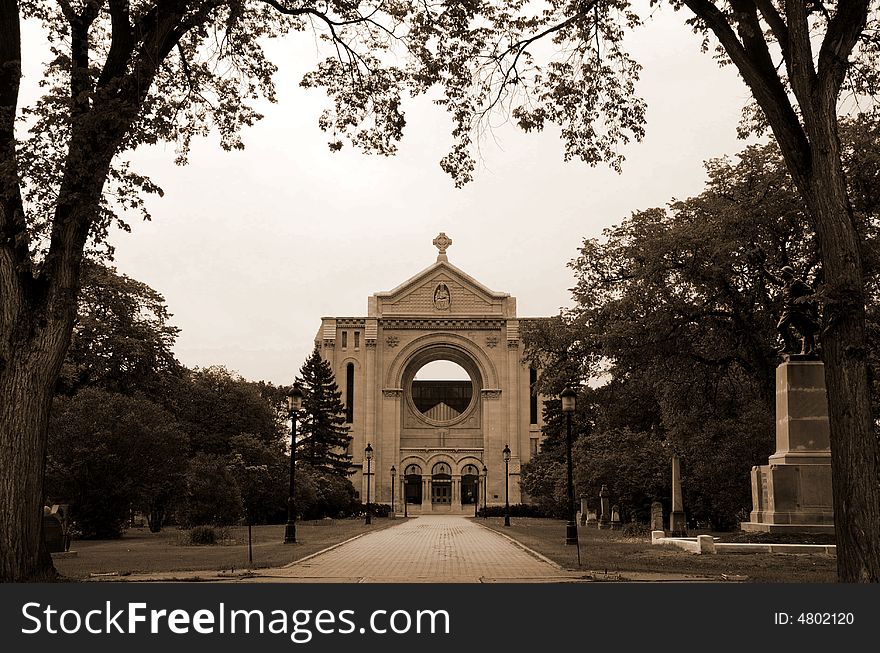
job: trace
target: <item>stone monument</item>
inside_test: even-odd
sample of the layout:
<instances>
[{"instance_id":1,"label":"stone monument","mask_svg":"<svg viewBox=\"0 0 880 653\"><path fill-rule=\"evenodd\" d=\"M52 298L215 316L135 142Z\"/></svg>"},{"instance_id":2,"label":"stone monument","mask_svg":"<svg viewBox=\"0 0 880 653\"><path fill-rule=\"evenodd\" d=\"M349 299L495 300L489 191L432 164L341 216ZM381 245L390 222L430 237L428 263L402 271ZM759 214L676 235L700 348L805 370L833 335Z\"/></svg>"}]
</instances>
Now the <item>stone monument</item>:
<instances>
[{"instance_id":1,"label":"stone monument","mask_svg":"<svg viewBox=\"0 0 880 653\"><path fill-rule=\"evenodd\" d=\"M619 530L622 526L619 508L620 507L616 504L612 506L611 513L611 528L614 530Z\"/></svg>"},{"instance_id":2,"label":"stone monument","mask_svg":"<svg viewBox=\"0 0 880 653\"><path fill-rule=\"evenodd\" d=\"M658 501L651 502L651 531L663 531L664 527L663 510L662 503Z\"/></svg>"},{"instance_id":3,"label":"stone monument","mask_svg":"<svg viewBox=\"0 0 880 653\"><path fill-rule=\"evenodd\" d=\"M589 510L588 499L587 495L580 495L580 510L577 515L577 523L582 526L585 526L587 523Z\"/></svg>"},{"instance_id":4,"label":"stone monument","mask_svg":"<svg viewBox=\"0 0 880 653\"><path fill-rule=\"evenodd\" d=\"M751 473L753 509L750 514L750 521L741 523L741 529L748 531L823 533L834 533L833 518L832 485L829 421L823 363L811 356L791 355L776 369L776 452L770 456L767 465L753 467Z\"/></svg>"},{"instance_id":5,"label":"stone monument","mask_svg":"<svg viewBox=\"0 0 880 653\"><path fill-rule=\"evenodd\" d=\"M680 473L680 463L677 455L672 455L672 509L669 526L670 536L675 537L686 537L686 526L682 495Z\"/></svg>"},{"instance_id":6,"label":"stone monument","mask_svg":"<svg viewBox=\"0 0 880 653\"><path fill-rule=\"evenodd\" d=\"M608 495L607 486L603 484L600 489L599 497L600 501L600 512L598 520L598 529L610 528L610 501Z\"/></svg>"}]
</instances>

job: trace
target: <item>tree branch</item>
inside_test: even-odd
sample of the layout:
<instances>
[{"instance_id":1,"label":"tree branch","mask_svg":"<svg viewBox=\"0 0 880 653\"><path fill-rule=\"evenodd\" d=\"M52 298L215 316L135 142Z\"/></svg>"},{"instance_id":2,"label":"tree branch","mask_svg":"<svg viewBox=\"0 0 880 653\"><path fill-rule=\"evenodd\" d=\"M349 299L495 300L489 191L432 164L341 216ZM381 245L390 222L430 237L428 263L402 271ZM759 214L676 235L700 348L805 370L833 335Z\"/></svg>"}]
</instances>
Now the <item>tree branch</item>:
<instances>
[{"instance_id":1,"label":"tree branch","mask_svg":"<svg viewBox=\"0 0 880 653\"><path fill-rule=\"evenodd\" d=\"M787 64L789 57L789 29L782 17L778 12L771 0L755 0L757 6L764 19L767 23L780 46L783 57Z\"/></svg>"},{"instance_id":2,"label":"tree branch","mask_svg":"<svg viewBox=\"0 0 880 653\"><path fill-rule=\"evenodd\" d=\"M106 87L111 81L124 73L134 47L133 33L129 15L129 0L109 0L109 7L111 19L111 45L104 65L97 83L97 88L101 89Z\"/></svg>"},{"instance_id":3,"label":"tree branch","mask_svg":"<svg viewBox=\"0 0 880 653\"><path fill-rule=\"evenodd\" d=\"M21 76L21 48L20 17L17 0L0 0L0 269L0 275L4 280L4 285L0 287L0 295L11 292L6 283L26 272L30 274L29 240L21 193L20 182L15 142L15 123Z\"/></svg>"},{"instance_id":4,"label":"tree branch","mask_svg":"<svg viewBox=\"0 0 880 653\"><path fill-rule=\"evenodd\" d=\"M67 18L71 28L71 66L70 77L71 97L73 104L72 117L75 118L87 112L90 104L91 82L89 67L89 40L88 33L102 6L104 0L91 0L86 3L81 14L76 16L64 0L59 0L62 4L65 15L72 14L72 18Z\"/></svg>"},{"instance_id":5,"label":"tree branch","mask_svg":"<svg viewBox=\"0 0 880 653\"><path fill-rule=\"evenodd\" d=\"M808 16L804 0L786 0L785 9L790 35L790 52L786 62L788 76L792 89L805 116L812 113L813 101L813 96L816 86L817 79L815 70L813 66L813 54L810 39L810 31L808 23Z\"/></svg>"},{"instance_id":6,"label":"tree branch","mask_svg":"<svg viewBox=\"0 0 880 653\"><path fill-rule=\"evenodd\" d=\"M868 9L871 0L839 0L834 16L830 21L820 49L818 64L818 71L820 96L826 102L836 103L838 93L849 67L848 58L866 26Z\"/></svg>"},{"instance_id":7,"label":"tree branch","mask_svg":"<svg viewBox=\"0 0 880 653\"><path fill-rule=\"evenodd\" d=\"M739 31L743 39L742 43L733 30L728 17L710 0L683 0L685 4L713 32L740 73L766 117L786 159L793 173L800 176L800 187L809 175L811 164L809 144L803 129L773 64L757 18L755 4L746 0L731 0L735 11L741 10L742 20Z\"/></svg>"}]
</instances>

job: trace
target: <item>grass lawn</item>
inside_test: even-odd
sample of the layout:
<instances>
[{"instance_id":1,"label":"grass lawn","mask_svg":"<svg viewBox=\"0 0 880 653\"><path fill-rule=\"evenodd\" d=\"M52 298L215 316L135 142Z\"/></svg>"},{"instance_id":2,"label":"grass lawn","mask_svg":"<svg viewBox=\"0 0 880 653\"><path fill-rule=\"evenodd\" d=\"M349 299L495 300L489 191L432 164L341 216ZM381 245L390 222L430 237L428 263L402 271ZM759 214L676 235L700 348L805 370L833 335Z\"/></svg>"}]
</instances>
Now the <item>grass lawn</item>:
<instances>
[{"instance_id":1,"label":"grass lawn","mask_svg":"<svg viewBox=\"0 0 880 653\"><path fill-rule=\"evenodd\" d=\"M510 517L511 527L503 527L503 518L477 519L479 523L507 535L568 569L604 572L662 572L691 574L716 578L721 581L722 575L745 576L749 582L836 582L836 560L834 556L814 554L735 554L697 555L669 546L651 545L649 537L626 537L621 531L601 530L579 526L578 534L580 545L581 564L578 568L576 547L565 544L565 522L560 520Z\"/></svg>"},{"instance_id":2,"label":"grass lawn","mask_svg":"<svg viewBox=\"0 0 880 653\"><path fill-rule=\"evenodd\" d=\"M285 525L253 526L253 565L248 565L248 538L247 527L233 527L228 530L230 538L218 544L207 546L195 546L182 544L185 532L173 527L164 529L159 533L152 533L146 528L129 528L122 538L114 540L77 540L72 543L71 550L78 553L73 557L54 557L55 567L62 576L73 579L87 578L92 574L111 574L126 575L130 573L194 570L232 570L282 566L362 533L379 530L402 523L403 519L374 518L372 526L366 526L363 519L350 519L297 522L297 544L289 545L283 543Z\"/></svg>"}]
</instances>

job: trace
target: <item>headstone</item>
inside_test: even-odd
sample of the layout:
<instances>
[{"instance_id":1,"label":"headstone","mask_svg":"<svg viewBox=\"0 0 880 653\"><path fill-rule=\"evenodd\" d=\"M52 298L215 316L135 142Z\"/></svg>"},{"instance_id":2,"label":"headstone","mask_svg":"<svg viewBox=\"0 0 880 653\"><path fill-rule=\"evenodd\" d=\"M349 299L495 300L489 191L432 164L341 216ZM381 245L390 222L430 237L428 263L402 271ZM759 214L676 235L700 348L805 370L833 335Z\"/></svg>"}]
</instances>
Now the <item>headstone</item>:
<instances>
[{"instance_id":1,"label":"headstone","mask_svg":"<svg viewBox=\"0 0 880 653\"><path fill-rule=\"evenodd\" d=\"M651 503L651 531L663 531L664 529L663 510L661 502L656 501Z\"/></svg>"},{"instance_id":2,"label":"headstone","mask_svg":"<svg viewBox=\"0 0 880 653\"><path fill-rule=\"evenodd\" d=\"M586 525L588 520L589 507L588 506L588 498L582 495L580 498L580 510L578 513L578 518L577 523L582 526Z\"/></svg>"},{"instance_id":3,"label":"headstone","mask_svg":"<svg viewBox=\"0 0 880 653\"><path fill-rule=\"evenodd\" d=\"M619 508L616 503L611 509L611 528L618 531L621 527L621 520L620 515Z\"/></svg>"},{"instance_id":4,"label":"headstone","mask_svg":"<svg viewBox=\"0 0 880 653\"><path fill-rule=\"evenodd\" d=\"M810 357L792 355L776 369L776 452L770 456L767 465L753 467L751 473L753 509L750 514L750 521L741 523L741 529L748 531L808 533L834 533L834 527L829 420L823 363Z\"/></svg>"},{"instance_id":5,"label":"headstone","mask_svg":"<svg viewBox=\"0 0 880 653\"><path fill-rule=\"evenodd\" d=\"M672 455L672 511L670 517L670 535L673 537L682 537L686 536L686 526L681 487L680 474L680 463L677 455Z\"/></svg>"},{"instance_id":6,"label":"headstone","mask_svg":"<svg viewBox=\"0 0 880 653\"><path fill-rule=\"evenodd\" d=\"M603 484L601 487L599 496L600 502L600 512L598 520L598 526L600 529L609 528L611 515L610 512L610 500L608 496L607 486Z\"/></svg>"},{"instance_id":7,"label":"headstone","mask_svg":"<svg viewBox=\"0 0 880 653\"><path fill-rule=\"evenodd\" d=\"M43 515L43 536L47 546L49 553L57 553L65 551L65 540L61 520L55 515L50 513Z\"/></svg>"},{"instance_id":8,"label":"headstone","mask_svg":"<svg viewBox=\"0 0 880 653\"><path fill-rule=\"evenodd\" d=\"M587 513L587 517L586 524L588 526L597 526L598 522L597 514L595 510L590 509Z\"/></svg>"}]
</instances>

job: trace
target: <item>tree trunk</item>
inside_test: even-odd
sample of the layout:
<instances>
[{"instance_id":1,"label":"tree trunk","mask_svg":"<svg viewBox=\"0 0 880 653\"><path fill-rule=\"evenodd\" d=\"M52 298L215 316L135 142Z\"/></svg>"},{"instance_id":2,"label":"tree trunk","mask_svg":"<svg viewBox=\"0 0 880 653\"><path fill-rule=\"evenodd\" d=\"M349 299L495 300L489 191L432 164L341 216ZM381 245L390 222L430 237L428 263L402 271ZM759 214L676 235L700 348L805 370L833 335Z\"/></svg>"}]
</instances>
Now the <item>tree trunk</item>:
<instances>
[{"instance_id":1,"label":"tree trunk","mask_svg":"<svg viewBox=\"0 0 880 653\"><path fill-rule=\"evenodd\" d=\"M837 542L838 578L844 582L880 582L880 446L872 424L865 319L865 294L859 235L847 194L837 133L836 117L832 115L811 130L812 172L804 194L817 231L823 262L827 299L825 311L825 329L822 337L829 408L835 525Z\"/></svg>"},{"instance_id":2,"label":"tree trunk","mask_svg":"<svg viewBox=\"0 0 880 653\"><path fill-rule=\"evenodd\" d=\"M55 379L67 346L67 339L57 329L55 338L41 338L42 344L29 343L22 347L13 349L14 353L0 372L0 495L4 498L0 513L0 582L45 581L55 578L55 571L42 539L43 489L49 418Z\"/></svg>"}]
</instances>

